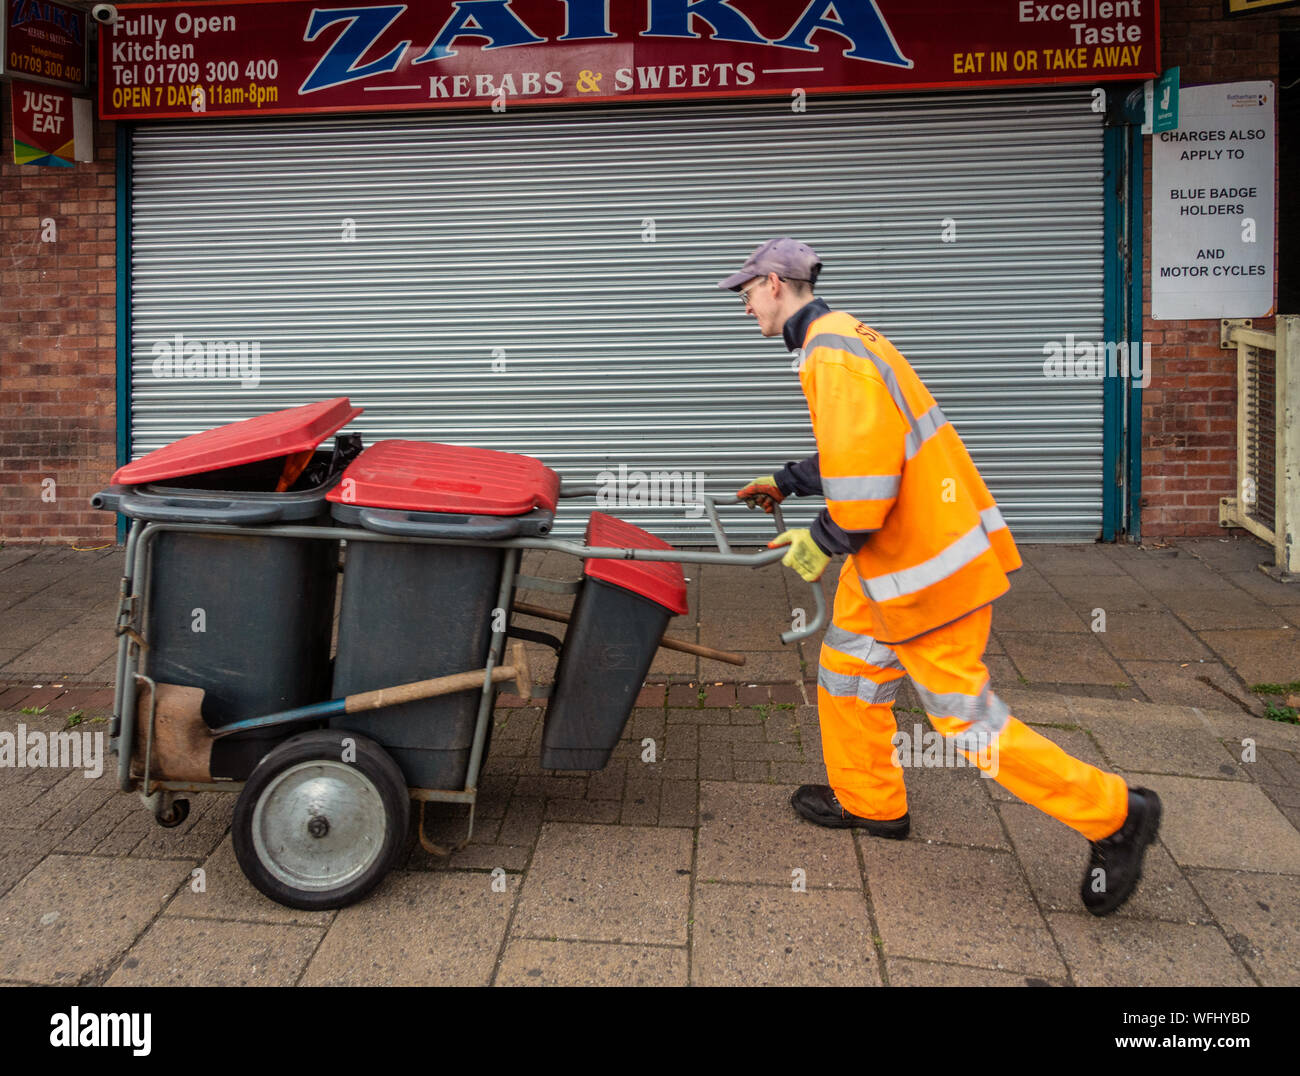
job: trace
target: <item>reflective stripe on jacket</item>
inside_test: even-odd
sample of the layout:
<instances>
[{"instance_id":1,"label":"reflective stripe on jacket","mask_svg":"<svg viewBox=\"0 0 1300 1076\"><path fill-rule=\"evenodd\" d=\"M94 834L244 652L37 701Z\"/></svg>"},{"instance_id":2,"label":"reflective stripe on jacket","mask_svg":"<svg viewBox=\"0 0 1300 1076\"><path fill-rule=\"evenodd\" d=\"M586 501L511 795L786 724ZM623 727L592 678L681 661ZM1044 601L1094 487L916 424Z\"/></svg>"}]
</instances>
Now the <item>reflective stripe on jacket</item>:
<instances>
[{"instance_id":1,"label":"reflective stripe on jacket","mask_svg":"<svg viewBox=\"0 0 1300 1076\"><path fill-rule=\"evenodd\" d=\"M908 362L887 339L844 312L831 311L810 323L799 377L809 406L818 449L824 495L832 520L847 532L871 532L852 558L876 621L875 636L885 642L900 642L940 627L994 600L1010 588L1006 573L1022 565L1010 532L960 438Z\"/></svg>"}]
</instances>

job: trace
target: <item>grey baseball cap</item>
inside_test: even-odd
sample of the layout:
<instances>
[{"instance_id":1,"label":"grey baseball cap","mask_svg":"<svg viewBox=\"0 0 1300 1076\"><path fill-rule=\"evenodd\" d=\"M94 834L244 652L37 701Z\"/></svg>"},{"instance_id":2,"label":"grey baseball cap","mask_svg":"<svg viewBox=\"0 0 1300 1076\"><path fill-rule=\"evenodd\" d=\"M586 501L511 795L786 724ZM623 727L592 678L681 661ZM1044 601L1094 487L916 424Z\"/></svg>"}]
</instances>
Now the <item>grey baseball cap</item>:
<instances>
[{"instance_id":1,"label":"grey baseball cap","mask_svg":"<svg viewBox=\"0 0 1300 1076\"><path fill-rule=\"evenodd\" d=\"M738 272L720 281L719 287L736 291L748 280L774 272L784 278L810 281L814 285L822 267L822 263L813 249L807 245L788 237L781 237L764 242L754 251Z\"/></svg>"}]
</instances>

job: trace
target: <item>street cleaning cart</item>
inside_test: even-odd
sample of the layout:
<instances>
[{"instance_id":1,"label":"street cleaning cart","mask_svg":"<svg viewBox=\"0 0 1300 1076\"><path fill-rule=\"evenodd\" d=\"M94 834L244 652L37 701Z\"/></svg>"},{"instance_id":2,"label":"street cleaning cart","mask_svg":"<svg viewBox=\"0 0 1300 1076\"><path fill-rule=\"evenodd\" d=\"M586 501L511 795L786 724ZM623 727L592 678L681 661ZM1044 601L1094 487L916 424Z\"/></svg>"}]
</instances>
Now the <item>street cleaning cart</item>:
<instances>
[{"instance_id":1,"label":"street cleaning cart","mask_svg":"<svg viewBox=\"0 0 1300 1076\"><path fill-rule=\"evenodd\" d=\"M188 792L237 791L232 836L241 870L260 891L284 905L312 909L340 907L360 899L388 873L405 846L413 800L419 803L418 838L435 855L453 851L428 840L423 821L427 802L464 803L470 808L463 846L472 835L479 779L489 746L494 700L502 684L546 704L541 764L547 770L602 769L619 739L670 619L687 611L683 563L765 566L782 559L782 549L733 552L716 507L737 499L701 498L715 550L678 550L640 528L600 511L591 513L583 543L549 537L560 502L598 496L598 487L563 483L555 472L531 457L477 448L388 440L363 449L359 438L337 432L361 412L341 398L236 422L183 439L121 468L91 504L131 518L116 629L119 641L111 744L122 790L138 790L160 826L178 826L188 815ZM513 623L516 617L546 612L515 600L522 589L575 595L571 613L547 615L568 622L563 642ZM566 553L582 563L577 581L521 574L521 556L528 548ZM559 652L554 685L533 686L521 639L549 641ZM821 586L811 585L812 621L780 638L791 643L819 631L827 618Z\"/></svg>"}]
</instances>

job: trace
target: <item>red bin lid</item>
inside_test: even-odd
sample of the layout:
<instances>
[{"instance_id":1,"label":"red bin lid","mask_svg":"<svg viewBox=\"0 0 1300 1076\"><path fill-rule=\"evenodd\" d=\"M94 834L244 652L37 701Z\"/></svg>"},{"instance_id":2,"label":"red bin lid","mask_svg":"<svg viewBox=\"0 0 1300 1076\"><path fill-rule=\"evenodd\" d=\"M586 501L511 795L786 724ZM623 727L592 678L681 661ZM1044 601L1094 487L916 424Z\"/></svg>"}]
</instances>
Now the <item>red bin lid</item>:
<instances>
[{"instance_id":1,"label":"red bin lid","mask_svg":"<svg viewBox=\"0 0 1300 1076\"><path fill-rule=\"evenodd\" d=\"M680 563L605 559L590 559L585 562L584 575L640 595L679 615L688 611L684 573ZM650 533L605 513L593 512L587 528L586 542L589 547L633 548L671 550L672 546Z\"/></svg>"},{"instance_id":2,"label":"red bin lid","mask_svg":"<svg viewBox=\"0 0 1300 1076\"><path fill-rule=\"evenodd\" d=\"M207 430L178 440L118 469L112 478L112 484L136 485L229 468L257 461L295 454L313 449L325 438L335 433L363 411L352 406L347 396L274 412Z\"/></svg>"},{"instance_id":3,"label":"red bin lid","mask_svg":"<svg viewBox=\"0 0 1300 1076\"><path fill-rule=\"evenodd\" d=\"M509 516L525 514L539 507L555 511L560 483L558 474L532 457L480 448L391 439L368 447L347 467L340 482L326 496L331 502L426 512Z\"/></svg>"}]
</instances>

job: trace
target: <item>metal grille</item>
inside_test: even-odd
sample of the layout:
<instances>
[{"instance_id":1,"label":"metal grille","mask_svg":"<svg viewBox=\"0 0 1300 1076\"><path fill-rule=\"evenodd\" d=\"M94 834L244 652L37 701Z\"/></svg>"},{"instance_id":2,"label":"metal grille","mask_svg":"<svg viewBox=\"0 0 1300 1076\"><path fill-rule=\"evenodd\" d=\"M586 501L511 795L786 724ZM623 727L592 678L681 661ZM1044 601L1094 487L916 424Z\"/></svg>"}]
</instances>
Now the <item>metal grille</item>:
<instances>
[{"instance_id":1,"label":"metal grille","mask_svg":"<svg viewBox=\"0 0 1300 1076\"><path fill-rule=\"evenodd\" d=\"M1246 431L1247 475L1253 483L1253 500L1243 491L1244 506L1251 518L1270 530L1274 528L1276 519L1276 462L1277 458L1275 396L1276 382L1276 351L1246 347Z\"/></svg>"},{"instance_id":2,"label":"metal grille","mask_svg":"<svg viewBox=\"0 0 1300 1076\"><path fill-rule=\"evenodd\" d=\"M721 492L814 450L807 410L783 345L760 337L735 296L716 287L762 239L789 233L813 245L826 263L818 294L889 336L915 366L957 427L1019 540L1080 540L1100 534L1102 493L1102 383L1044 378L1045 344L1102 337L1103 327L1103 126L1086 89L812 99L800 114L785 100L577 109L145 125L134 132L132 243L132 451L137 456L189 433L275 409L345 394L367 410L354 426L367 440L410 437L532 453L574 481L592 481L603 469L704 475L708 491ZM185 374L159 361L176 345L240 343L258 346L257 384ZM672 507L627 507L618 514L677 542L702 539L701 522ZM767 518L737 510L732 521L741 535L767 537ZM800 501L790 520L805 522L819 505Z\"/></svg>"}]
</instances>

